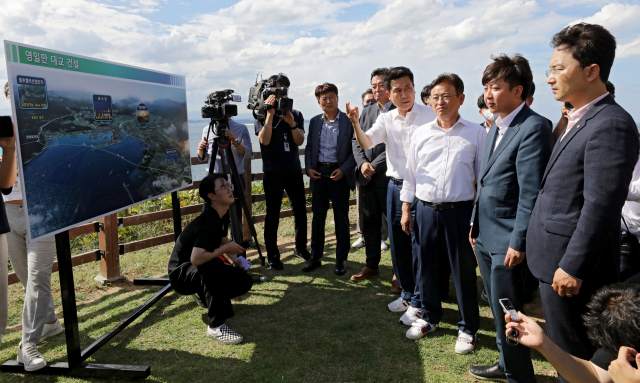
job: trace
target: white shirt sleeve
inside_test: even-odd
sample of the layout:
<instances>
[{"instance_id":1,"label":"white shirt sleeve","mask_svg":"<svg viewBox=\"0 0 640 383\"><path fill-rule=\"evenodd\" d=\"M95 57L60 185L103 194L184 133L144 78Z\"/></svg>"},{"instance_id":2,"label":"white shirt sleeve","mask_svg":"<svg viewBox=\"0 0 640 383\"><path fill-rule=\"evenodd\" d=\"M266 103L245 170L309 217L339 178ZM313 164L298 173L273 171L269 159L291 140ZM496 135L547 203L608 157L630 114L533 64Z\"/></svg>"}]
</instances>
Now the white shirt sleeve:
<instances>
[{"instance_id":1,"label":"white shirt sleeve","mask_svg":"<svg viewBox=\"0 0 640 383\"><path fill-rule=\"evenodd\" d=\"M636 164L633 172L632 181L629 187L628 194L626 200L629 201L633 201L640 202L640 159Z\"/></svg>"},{"instance_id":2,"label":"white shirt sleeve","mask_svg":"<svg viewBox=\"0 0 640 383\"><path fill-rule=\"evenodd\" d=\"M400 200L403 202L411 203L415 200L417 163L418 149L418 145L415 144L420 138L414 133L409 149L404 175L403 186L400 195Z\"/></svg>"},{"instance_id":3,"label":"white shirt sleeve","mask_svg":"<svg viewBox=\"0 0 640 383\"><path fill-rule=\"evenodd\" d=\"M387 127L385 121L385 117L384 119L385 114L380 114L371 128L365 133L372 141L372 147L373 147L379 144L387 141Z\"/></svg>"}]
</instances>

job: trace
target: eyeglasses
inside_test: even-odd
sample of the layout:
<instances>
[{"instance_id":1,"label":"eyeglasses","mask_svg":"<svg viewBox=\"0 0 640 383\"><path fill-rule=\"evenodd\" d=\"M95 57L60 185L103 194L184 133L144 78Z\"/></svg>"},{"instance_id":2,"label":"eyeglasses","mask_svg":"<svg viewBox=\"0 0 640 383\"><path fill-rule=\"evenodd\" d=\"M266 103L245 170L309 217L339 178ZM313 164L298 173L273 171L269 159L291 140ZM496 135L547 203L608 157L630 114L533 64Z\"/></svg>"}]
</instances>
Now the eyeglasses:
<instances>
[{"instance_id":1,"label":"eyeglasses","mask_svg":"<svg viewBox=\"0 0 640 383\"><path fill-rule=\"evenodd\" d=\"M561 72L565 70L567 68L550 67L549 69L545 71L545 74L547 77L548 78L552 76L556 76Z\"/></svg>"},{"instance_id":2,"label":"eyeglasses","mask_svg":"<svg viewBox=\"0 0 640 383\"><path fill-rule=\"evenodd\" d=\"M449 102L449 100L454 96L446 94L448 95L438 96L432 96L431 99L432 102L435 103L439 102L441 98L444 102Z\"/></svg>"},{"instance_id":3,"label":"eyeglasses","mask_svg":"<svg viewBox=\"0 0 640 383\"><path fill-rule=\"evenodd\" d=\"M217 190L221 191L225 191L229 190L233 191L234 189L233 185L229 184L226 184L222 186Z\"/></svg>"}]
</instances>

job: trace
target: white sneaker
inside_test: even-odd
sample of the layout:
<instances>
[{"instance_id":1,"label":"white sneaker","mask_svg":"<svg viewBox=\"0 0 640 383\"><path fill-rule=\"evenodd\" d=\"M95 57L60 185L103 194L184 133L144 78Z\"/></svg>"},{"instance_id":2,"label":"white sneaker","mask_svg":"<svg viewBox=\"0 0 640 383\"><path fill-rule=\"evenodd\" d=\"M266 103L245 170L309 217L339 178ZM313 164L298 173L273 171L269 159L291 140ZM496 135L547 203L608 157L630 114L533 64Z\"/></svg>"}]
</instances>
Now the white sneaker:
<instances>
[{"instance_id":1,"label":"white sneaker","mask_svg":"<svg viewBox=\"0 0 640 383\"><path fill-rule=\"evenodd\" d=\"M384 251L385 251L389 249L389 245L384 241L381 241L381 250Z\"/></svg>"},{"instance_id":2,"label":"white sneaker","mask_svg":"<svg viewBox=\"0 0 640 383\"><path fill-rule=\"evenodd\" d=\"M389 304L388 305L388 309L392 312L405 312L410 306L410 302L402 299L401 297L400 297Z\"/></svg>"},{"instance_id":3,"label":"white sneaker","mask_svg":"<svg viewBox=\"0 0 640 383\"><path fill-rule=\"evenodd\" d=\"M426 334L434 332L437 328L437 325L433 325L423 319L419 319L414 322L409 330L407 330L406 335L407 339L416 340L420 339L426 335Z\"/></svg>"},{"instance_id":4,"label":"white sneaker","mask_svg":"<svg viewBox=\"0 0 640 383\"><path fill-rule=\"evenodd\" d=\"M226 344L237 344L243 341L243 336L239 334L232 330L224 324L217 328L213 328L209 327L207 329L207 336L220 341Z\"/></svg>"},{"instance_id":5,"label":"white sneaker","mask_svg":"<svg viewBox=\"0 0 640 383\"><path fill-rule=\"evenodd\" d=\"M55 322L56 323L50 324L45 323L41 336L39 344L40 343L50 337L57 335L63 332L63 328L59 320L57 318Z\"/></svg>"},{"instance_id":6,"label":"white sneaker","mask_svg":"<svg viewBox=\"0 0 640 383\"><path fill-rule=\"evenodd\" d=\"M365 242L364 237L360 237L350 246L353 248L361 248L365 246Z\"/></svg>"},{"instance_id":7,"label":"white sneaker","mask_svg":"<svg viewBox=\"0 0 640 383\"><path fill-rule=\"evenodd\" d=\"M467 354L471 352L475 349L475 346L477 335L470 335L463 332L459 330L458 336L455 347L455 352L459 354Z\"/></svg>"},{"instance_id":8,"label":"white sneaker","mask_svg":"<svg viewBox=\"0 0 640 383\"><path fill-rule=\"evenodd\" d=\"M35 344L31 343L25 343L19 350L17 357L17 362L23 364L26 371L35 371L43 368L47 365L47 361L43 356L37 349Z\"/></svg>"},{"instance_id":9,"label":"white sneaker","mask_svg":"<svg viewBox=\"0 0 640 383\"><path fill-rule=\"evenodd\" d=\"M403 324L407 326L412 326L412 325L416 320L421 319L421 309L419 308L415 308L411 305L404 314L400 317L399 322L399 323Z\"/></svg>"}]
</instances>

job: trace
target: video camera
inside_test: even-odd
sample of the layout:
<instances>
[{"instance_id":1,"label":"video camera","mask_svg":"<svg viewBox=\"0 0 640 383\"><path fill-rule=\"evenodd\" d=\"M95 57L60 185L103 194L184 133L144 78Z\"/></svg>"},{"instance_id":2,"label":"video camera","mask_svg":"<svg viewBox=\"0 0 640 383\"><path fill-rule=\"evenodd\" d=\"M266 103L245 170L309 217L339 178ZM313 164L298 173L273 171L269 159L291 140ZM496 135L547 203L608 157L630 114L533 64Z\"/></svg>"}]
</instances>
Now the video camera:
<instances>
[{"instance_id":1,"label":"video camera","mask_svg":"<svg viewBox=\"0 0 640 383\"><path fill-rule=\"evenodd\" d=\"M292 110L293 103L293 99L288 98L288 89L284 87L277 87L275 81L270 79L266 80L261 79L259 82L256 77L256 84L250 88L248 99L249 102L247 106L248 109L252 110L254 119L262 121L266 118L266 111L271 108L275 108L284 111L288 111ZM275 100L275 105L271 105L265 104L266 99L272 95L281 96L283 97Z\"/></svg>"},{"instance_id":2,"label":"video camera","mask_svg":"<svg viewBox=\"0 0 640 383\"><path fill-rule=\"evenodd\" d=\"M240 95L233 94L235 90L229 89L210 93L205 102L205 106L201 107L202 118L207 118L211 119L210 129L214 125L214 134L217 140L220 140L223 146L226 142L226 138L224 132L228 127L228 118L230 117L237 116L237 105L227 104L231 101L236 102L241 102L241 98ZM208 138L209 133L207 133L207 142Z\"/></svg>"}]
</instances>

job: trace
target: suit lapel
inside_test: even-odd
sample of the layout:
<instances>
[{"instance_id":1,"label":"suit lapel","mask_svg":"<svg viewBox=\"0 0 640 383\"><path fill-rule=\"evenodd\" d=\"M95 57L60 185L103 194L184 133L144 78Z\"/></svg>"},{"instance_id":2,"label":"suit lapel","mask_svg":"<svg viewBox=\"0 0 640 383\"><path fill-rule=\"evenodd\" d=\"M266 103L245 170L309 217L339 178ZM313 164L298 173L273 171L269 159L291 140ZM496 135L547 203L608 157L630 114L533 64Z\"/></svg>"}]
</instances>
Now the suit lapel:
<instances>
[{"instance_id":1,"label":"suit lapel","mask_svg":"<svg viewBox=\"0 0 640 383\"><path fill-rule=\"evenodd\" d=\"M560 141L556 143L550 159L544 173L541 184L543 185L549 172L566 146L578 133L584 129L590 119L592 118L608 105L613 103L613 99L611 96L607 96L596 104L579 120L575 124L564 137L560 136Z\"/></svg>"},{"instance_id":2,"label":"suit lapel","mask_svg":"<svg viewBox=\"0 0 640 383\"><path fill-rule=\"evenodd\" d=\"M525 104L520 112L516 116L511 123L508 128L498 145L489 158L487 164L482 173L481 178L484 177L491 167L495 162L497 158L519 131L521 125L525 120L529 113L529 107ZM490 131L490 133L495 130L496 135L498 128L495 122ZM491 149L491 146L484 149ZM493 146L493 142L489 144Z\"/></svg>"}]
</instances>

